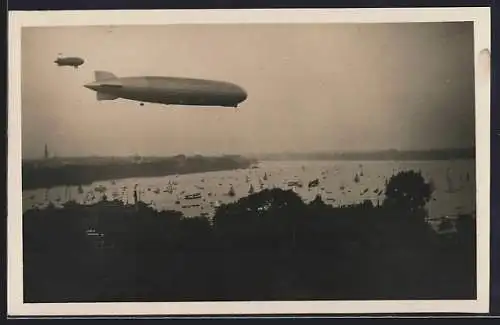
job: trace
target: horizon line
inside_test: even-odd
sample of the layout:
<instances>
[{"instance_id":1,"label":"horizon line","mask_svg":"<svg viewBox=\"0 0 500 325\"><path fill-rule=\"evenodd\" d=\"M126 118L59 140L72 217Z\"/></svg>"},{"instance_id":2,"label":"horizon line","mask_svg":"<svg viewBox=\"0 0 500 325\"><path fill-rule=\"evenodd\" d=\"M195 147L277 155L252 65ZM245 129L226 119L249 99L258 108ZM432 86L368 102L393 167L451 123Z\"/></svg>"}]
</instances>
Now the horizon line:
<instances>
[{"instance_id":1,"label":"horizon line","mask_svg":"<svg viewBox=\"0 0 500 325\"><path fill-rule=\"evenodd\" d=\"M192 157L197 156L210 157L239 156L243 157L248 156L282 155L301 155L324 154L366 154L391 152L404 153L417 153L438 152L461 151L465 151L476 150L476 146L469 146L467 147L451 147L441 148L419 149L398 149L392 148L363 150L327 150L305 151L284 151L280 152L276 151L259 153L255 152L237 153L195 153L185 154L181 153L161 154L146 154L142 155L137 153L118 155L103 155L97 154L81 155L65 155L49 157L49 159L78 158L120 158L143 157L148 157L161 158L181 156ZM45 159L41 156L39 157L22 157L22 160L32 160Z\"/></svg>"}]
</instances>

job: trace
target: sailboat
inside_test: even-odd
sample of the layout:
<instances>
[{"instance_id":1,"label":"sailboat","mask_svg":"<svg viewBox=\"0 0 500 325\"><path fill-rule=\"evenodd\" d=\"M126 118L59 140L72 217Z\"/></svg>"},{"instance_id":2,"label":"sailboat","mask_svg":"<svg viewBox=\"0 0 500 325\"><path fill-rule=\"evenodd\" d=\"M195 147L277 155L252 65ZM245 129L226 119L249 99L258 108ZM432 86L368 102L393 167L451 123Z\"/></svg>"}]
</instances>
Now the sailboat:
<instances>
[{"instance_id":1,"label":"sailboat","mask_svg":"<svg viewBox=\"0 0 500 325\"><path fill-rule=\"evenodd\" d=\"M235 191L233 186L231 184L231 186L227 194L229 195L227 196L235 196Z\"/></svg>"},{"instance_id":2,"label":"sailboat","mask_svg":"<svg viewBox=\"0 0 500 325\"><path fill-rule=\"evenodd\" d=\"M174 190L174 188L171 182L169 182L169 183L165 189L164 188L164 192L169 192L167 193L172 194Z\"/></svg>"},{"instance_id":3,"label":"sailboat","mask_svg":"<svg viewBox=\"0 0 500 325\"><path fill-rule=\"evenodd\" d=\"M447 179L447 187L446 192L449 193L453 193L457 190L455 190L453 185L453 181L450 174L451 173L451 169L449 167L447 170L446 181Z\"/></svg>"}]
</instances>

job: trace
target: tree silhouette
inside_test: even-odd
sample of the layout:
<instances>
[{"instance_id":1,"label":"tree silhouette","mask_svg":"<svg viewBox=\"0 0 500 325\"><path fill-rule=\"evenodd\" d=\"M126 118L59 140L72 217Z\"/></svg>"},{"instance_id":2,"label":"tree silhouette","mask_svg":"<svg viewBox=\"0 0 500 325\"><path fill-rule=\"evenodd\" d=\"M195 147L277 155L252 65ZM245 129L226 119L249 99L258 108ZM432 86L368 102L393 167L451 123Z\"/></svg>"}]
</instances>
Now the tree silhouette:
<instances>
[{"instance_id":1,"label":"tree silhouette","mask_svg":"<svg viewBox=\"0 0 500 325\"><path fill-rule=\"evenodd\" d=\"M212 222L206 217L186 217L179 211L158 211L141 201L133 205L114 200L85 205L71 202L58 209L54 206L26 211L23 216L23 250L25 302L99 301L192 301L221 300L408 299L440 299L461 297L468 299L475 294L475 252L476 230L475 217L461 216L455 222L458 233L436 234L418 212L424 213L433 190L418 172L401 172L388 181L384 206L374 206L370 200L351 205L333 206L324 202L319 195L308 205L292 190L272 189L264 190L217 208Z\"/></svg>"},{"instance_id":2,"label":"tree silhouette","mask_svg":"<svg viewBox=\"0 0 500 325\"><path fill-rule=\"evenodd\" d=\"M221 206L217 211L214 217L214 222L215 228L220 235L231 237L240 241L246 238L261 238L263 244L266 238L289 238L289 240L279 241L284 244L289 243L294 244L297 227L299 226L301 217L305 215L306 206L298 195L291 190L285 191L278 189L267 189L240 199L236 202ZM252 240L253 244L257 244L257 240Z\"/></svg>"},{"instance_id":3,"label":"tree silhouette","mask_svg":"<svg viewBox=\"0 0 500 325\"><path fill-rule=\"evenodd\" d=\"M403 171L391 177L388 182L385 191L386 197L383 204L385 207L395 211L414 214L418 212L421 212L427 203L431 198L432 192L432 187L430 183L426 182L420 172L410 171Z\"/></svg>"}]
</instances>

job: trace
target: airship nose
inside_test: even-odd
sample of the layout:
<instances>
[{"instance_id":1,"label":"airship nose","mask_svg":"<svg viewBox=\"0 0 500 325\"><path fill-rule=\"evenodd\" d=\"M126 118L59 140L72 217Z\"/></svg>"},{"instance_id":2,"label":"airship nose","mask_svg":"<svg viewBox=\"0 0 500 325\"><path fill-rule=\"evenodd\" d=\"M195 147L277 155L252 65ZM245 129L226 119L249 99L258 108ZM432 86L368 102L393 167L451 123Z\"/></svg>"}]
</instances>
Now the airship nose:
<instances>
[{"instance_id":1,"label":"airship nose","mask_svg":"<svg viewBox=\"0 0 500 325\"><path fill-rule=\"evenodd\" d=\"M245 100L246 98L247 100L248 95L247 93L243 88L239 87L241 101Z\"/></svg>"}]
</instances>

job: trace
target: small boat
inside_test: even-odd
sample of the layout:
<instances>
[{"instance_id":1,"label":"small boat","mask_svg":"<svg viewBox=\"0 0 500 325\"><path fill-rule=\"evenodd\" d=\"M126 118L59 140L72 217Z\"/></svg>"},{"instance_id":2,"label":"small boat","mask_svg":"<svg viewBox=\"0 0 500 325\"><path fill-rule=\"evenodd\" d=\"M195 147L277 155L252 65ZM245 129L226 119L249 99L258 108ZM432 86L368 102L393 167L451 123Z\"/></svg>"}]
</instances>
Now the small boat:
<instances>
[{"instance_id":1,"label":"small boat","mask_svg":"<svg viewBox=\"0 0 500 325\"><path fill-rule=\"evenodd\" d=\"M309 182L308 185L309 188L316 187L319 185L319 179L315 179L315 180Z\"/></svg>"},{"instance_id":2,"label":"small boat","mask_svg":"<svg viewBox=\"0 0 500 325\"><path fill-rule=\"evenodd\" d=\"M356 174L354 178L354 182L357 183L359 183L360 179L360 178L358 174Z\"/></svg>"},{"instance_id":3,"label":"small boat","mask_svg":"<svg viewBox=\"0 0 500 325\"><path fill-rule=\"evenodd\" d=\"M201 198L201 193L192 193L194 194L189 194L184 196L185 201L186 200L199 199Z\"/></svg>"},{"instance_id":4,"label":"small boat","mask_svg":"<svg viewBox=\"0 0 500 325\"><path fill-rule=\"evenodd\" d=\"M268 180L268 176L267 173L265 173L263 179L264 180Z\"/></svg>"},{"instance_id":5,"label":"small boat","mask_svg":"<svg viewBox=\"0 0 500 325\"><path fill-rule=\"evenodd\" d=\"M253 194L255 191L253 185L251 184L248 192L249 194Z\"/></svg>"},{"instance_id":6,"label":"small boat","mask_svg":"<svg viewBox=\"0 0 500 325\"><path fill-rule=\"evenodd\" d=\"M287 184L289 187L302 187L303 185L301 181L299 180L291 180L293 181L288 181Z\"/></svg>"},{"instance_id":7,"label":"small boat","mask_svg":"<svg viewBox=\"0 0 500 325\"><path fill-rule=\"evenodd\" d=\"M198 207L201 205L197 204L193 204L191 205L183 205L182 208L189 208Z\"/></svg>"},{"instance_id":8,"label":"small boat","mask_svg":"<svg viewBox=\"0 0 500 325\"><path fill-rule=\"evenodd\" d=\"M104 193L107 189L104 185L100 185L98 186L94 189L95 191L100 193Z\"/></svg>"}]
</instances>

